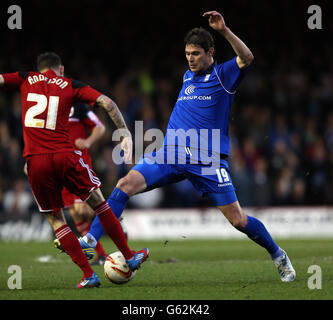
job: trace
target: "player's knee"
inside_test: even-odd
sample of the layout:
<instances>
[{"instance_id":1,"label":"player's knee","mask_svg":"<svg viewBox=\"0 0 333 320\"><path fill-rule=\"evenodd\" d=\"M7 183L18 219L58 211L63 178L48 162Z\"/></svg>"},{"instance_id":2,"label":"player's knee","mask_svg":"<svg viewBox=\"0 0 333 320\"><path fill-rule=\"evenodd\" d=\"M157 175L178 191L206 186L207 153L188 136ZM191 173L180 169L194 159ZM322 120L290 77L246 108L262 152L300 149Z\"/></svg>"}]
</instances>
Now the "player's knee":
<instances>
[{"instance_id":1,"label":"player's knee","mask_svg":"<svg viewBox=\"0 0 333 320\"><path fill-rule=\"evenodd\" d=\"M52 212L48 212L45 214L50 224L54 231L66 224L65 216L64 215L63 210L59 210L61 211Z\"/></svg>"},{"instance_id":2,"label":"player's knee","mask_svg":"<svg viewBox=\"0 0 333 320\"><path fill-rule=\"evenodd\" d=\"M105 199L100 189L96 189L92 191L90 196L86 201L89 206L93 209L100 204L105 201Z\"/></svg>"},{"instance_id":3,"label":"player's knee","mask_svg":"<svg viewBox=\"0 0 333 320\"><path fill-rule=\"evenodd\" d=\"M232 217L234 218L230 221L233 226L234 227L239 230L245 230L246 226L246 224L244 220L241 216L236 216L238 217Z\"/></svg>"},{"instance_id":4,"label":"player's knee","mask_svg":"<svg viewBox=\"0 0 333 320\"><path fill-rule=\"evenodd\" d=\"M124 192L130 196L132 196L134 193L133 179L130 176L126 175L125 177L121 178L118 182L116 187Z\"/></svg>"},{"instance_id":5,"label":"player's knee","mask_svg":"<svg viewBox=\"0 0 333 320\"><path fill-rule=\"evenodd\" d=\"M229 210L227 214L225 215L229 221L232 225L234 227L239 230L245 230L247 221L245 213L239 208L231 208L233 209Z\"/></svg>"},{"instance_id":6,"label":"player's knee","mask_svg":"<svg viewBox=\"0 0 333 320\"><path fill-rule=\"evenodd\" d=\"M89 220L93 215L94 214L93 210L89 207L89 205L84 202L79 202L81 203L75 203L73 207L71 207L69 211L75 223L80 223L80 222Z\"/></svg>"},{"instance_id":7,"label":"player's knee","mask_svg":"<svg viewBox=\"0 0 333 320\"><path fill-rule=\"evenodd\" d=\"M141 191L141 183L134 174L127 174L127 175L119 180L116 187L124 192L130 197Z\"/></svg>"},{"instance_id":8,"label":"player's knee","mask_svg":"<svg viewBox=\"0 0 333 320\"><path fill-rule=\"evenodd\" d=\"M81 218L79 212L77 210L76 211L74 207L71 207L69 210L69 212L75 223L80 222Z\"/></svg>"},{"instance_id":9,"label":"player's knee","mask_svg":"<svg viewBox=\"0 0 333 320\"><path fill-rule=\"evenodd\" d=\"M233 219L232 224L235 228L239 230L244 231L246 227L247 221L246 215L242 212L238 212Z\"/></svg>"}]
</instances>

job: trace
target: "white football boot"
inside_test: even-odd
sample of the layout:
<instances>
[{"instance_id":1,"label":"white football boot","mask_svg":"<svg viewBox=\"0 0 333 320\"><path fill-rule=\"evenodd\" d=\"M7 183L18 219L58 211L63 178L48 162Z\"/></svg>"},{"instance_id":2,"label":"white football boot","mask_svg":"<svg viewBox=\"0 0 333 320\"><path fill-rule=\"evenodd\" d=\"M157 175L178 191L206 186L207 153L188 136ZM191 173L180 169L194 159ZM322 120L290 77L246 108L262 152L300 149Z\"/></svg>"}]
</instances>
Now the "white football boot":
<instances>
[{"instance_id":1,"label":"white football boot","mask_svg":"<svg viewBox=\"0 0 333 320\"><path fill-rule=\"evenodd\" d=\"M290 282L294 281L296 277L296 273L292 265L290 260L287 255L285 251L281 249L283 253L282 255L273 260L273 261L277 268L282 282Z\"/></svg>"}]
</instances>

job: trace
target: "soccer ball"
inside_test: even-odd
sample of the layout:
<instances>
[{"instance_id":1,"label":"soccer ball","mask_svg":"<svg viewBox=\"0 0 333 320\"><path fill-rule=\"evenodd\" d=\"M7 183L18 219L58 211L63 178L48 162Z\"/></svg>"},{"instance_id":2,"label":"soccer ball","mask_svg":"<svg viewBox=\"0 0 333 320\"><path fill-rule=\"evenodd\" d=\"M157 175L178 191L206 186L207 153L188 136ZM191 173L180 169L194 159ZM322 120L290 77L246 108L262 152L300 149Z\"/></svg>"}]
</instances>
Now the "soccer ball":
<instances>
[{"instance_id":1,"label":"soccer ball","mask_svg":"<svg viewBox=\"0 0 333 320\"><path fill-rule=\"evenodd\" d=\"M116 251L118 252L111 253L106 259L104 265L104 273L107 278L113 283L118 284L123 284L129 282L134 276L136 272L137 271L131 271L126 263L125 259L123 255L120 251Z\"/></svg>"}]
</instances>

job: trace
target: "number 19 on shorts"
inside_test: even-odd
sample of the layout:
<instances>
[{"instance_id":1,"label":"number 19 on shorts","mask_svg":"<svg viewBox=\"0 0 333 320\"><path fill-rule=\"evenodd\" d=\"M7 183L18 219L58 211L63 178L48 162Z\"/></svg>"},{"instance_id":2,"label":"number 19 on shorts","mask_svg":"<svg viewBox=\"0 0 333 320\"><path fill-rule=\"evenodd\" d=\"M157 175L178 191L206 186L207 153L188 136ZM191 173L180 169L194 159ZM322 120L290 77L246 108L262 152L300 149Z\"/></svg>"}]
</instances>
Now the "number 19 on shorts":
<instances>
[{"instance_id":1,"label":"number 19 on shorts","mask_svg":"<svg viewBox=\"0 0 333 320\"><path fill-rule=\"evenodd\" d=\"M225 183L230 181L228 174L225 168L219 168L221 169L216 169L216 171L219 183Z\"/></svg>"}]
</instances>

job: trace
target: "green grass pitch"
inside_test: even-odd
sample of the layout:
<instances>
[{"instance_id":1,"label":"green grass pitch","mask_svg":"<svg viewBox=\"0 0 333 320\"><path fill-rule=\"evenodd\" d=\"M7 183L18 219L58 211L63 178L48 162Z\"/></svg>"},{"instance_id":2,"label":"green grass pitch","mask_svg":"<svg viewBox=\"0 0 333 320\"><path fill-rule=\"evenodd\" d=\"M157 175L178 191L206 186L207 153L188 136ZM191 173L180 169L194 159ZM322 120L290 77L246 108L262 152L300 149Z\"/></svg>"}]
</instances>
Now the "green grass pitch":
<instances>
[{"instance_id":1,"label":"green grass pitch","mask_svg":"<svg viewBox=\"0 0 333 320\"><path fill-rule=\"evenodd\" d=\"M119 300L242 300L320 300L333 298L333 239L277 240L278 244L286 250L297 272L296 280L291 283L282 283L276 269L265 250L249 240L198 240L183 239L176 241L130 241L130 246L136 250L146 246L150 249L150 256L130 283L122 285L111 284L104 276L102 266L93 267L100 277L102 284L100 288L78 290L73 287L80 279L82 274L65 253L60 254L53 247L52 242L0 242L0 300L24 299L45 300L67 299L82 300L102 300L106 299ZM7 271L10 265L19 265L22 271L22 289L8 289L8 279L13 275ZM318 265L321 269L321 289L309 289L308 284L309 279L313 274L307 272L310 265ZM112 242L102 237L102 243L109 254L116 250Z\"/></svg>"}]
</instances>

